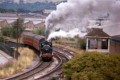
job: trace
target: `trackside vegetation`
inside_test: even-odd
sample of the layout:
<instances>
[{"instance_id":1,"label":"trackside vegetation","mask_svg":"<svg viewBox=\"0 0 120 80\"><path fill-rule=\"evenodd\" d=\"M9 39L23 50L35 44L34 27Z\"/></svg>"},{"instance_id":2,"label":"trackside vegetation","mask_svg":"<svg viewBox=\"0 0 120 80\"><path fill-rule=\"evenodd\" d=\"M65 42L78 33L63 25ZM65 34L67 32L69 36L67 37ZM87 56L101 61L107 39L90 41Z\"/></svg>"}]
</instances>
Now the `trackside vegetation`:
<instances>
[{"instance_id":1,"label":"trackside vegetation","mask_svg":"<svg viewBox=\"0 0 120 80\"><path fill-rule=\"evenodd\" d=\"M32 32L35 34L41 35L45 36L45 30L41 28L37 29L36 29Z\"/></svg>"},{"instance_id":2,"label":"trackside vegetation","mask_svg":"<svg viewBox=\"0 0 120 80\"><path fill-rule=\"evenodd\" d=\"M60 45L71 46L69 47L76 48L84 50L86 49L86 40L83 38L79 38L75 37L77 38L56 38L51 40L54 40L54 42Z\"/></svg>"},{"instance_id":3,"label":"trackside vegetation","mask_svg":"<svg viewBox=\"0 0 120 80\"><path fill-rule=\"evenodd\" d=\"M120 80L120 54L101 54L97 52L81 52L81 54L77 54L75 57L63 65L62 71L63 71L64 76L64 80Z\"/></svg>"},{"instance_id":4,"label":"trackside vegetation","mask_svg":"<svg viewBox=\"0 0 120 80\"><path fill-rule=\"evenodd\" d=\"M19 56L18 60L11 61L11 59L8 65L7 63L4 67L0 67L0 78L3 78L8 77L12 75L22 71L24 69L30 66L32 63L34 59L34 53L31 49L27 48L19 48L18 50L20 54L20 58Z\"/></svg>"}]
</instances>

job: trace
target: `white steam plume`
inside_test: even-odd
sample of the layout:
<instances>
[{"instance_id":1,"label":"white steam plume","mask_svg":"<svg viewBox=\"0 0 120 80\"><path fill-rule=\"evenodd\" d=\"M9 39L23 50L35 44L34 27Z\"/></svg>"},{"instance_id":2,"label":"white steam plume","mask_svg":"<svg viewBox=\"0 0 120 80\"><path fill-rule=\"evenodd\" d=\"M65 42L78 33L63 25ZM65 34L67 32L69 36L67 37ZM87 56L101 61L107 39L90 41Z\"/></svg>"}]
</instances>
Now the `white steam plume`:
<instances>
[{"instance_id":1,"label":"white steam plume","mask_svg":"<svg viewBox=\"0 0 120 80\"><path fill-rule=\"evenodd\" d=\"M103 25L104 27L103 29L111 35L112 34L117 34L115 33L120 34L120 33L116 32L116 33L115 32L111 33L111 28L115 28L114 29L113 31L120 27L118 23L120 23L120 1L114 0L69 0L66 2L62 3L58 5L57 6L56 10L54 11L47 17L45 22L46 28L50 33L52 30L56 30L54 29L59 28L63 30L68 31L72 29L77 28L82 29L83 27L87 27L88 23L88 21L93 19L97 19L106 15L109 13L109 21ZM110 25L107 25L108 24Z\"/></svg>"}]
</instances>

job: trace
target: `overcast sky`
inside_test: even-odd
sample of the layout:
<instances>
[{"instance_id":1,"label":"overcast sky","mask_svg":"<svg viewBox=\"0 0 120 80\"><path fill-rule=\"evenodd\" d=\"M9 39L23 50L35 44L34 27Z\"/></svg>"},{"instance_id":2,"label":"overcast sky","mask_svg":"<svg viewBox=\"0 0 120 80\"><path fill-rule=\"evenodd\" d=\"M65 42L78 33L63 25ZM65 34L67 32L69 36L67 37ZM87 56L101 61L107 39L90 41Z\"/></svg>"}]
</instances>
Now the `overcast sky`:
<instances>
[{"instance_id":1,"label":"overcast sky","mask_svg":"<svg viewBox=\"0 0 120 80\"><path fill-rule=\"evenodd\" d=\"M39 2L44 2L46 1L51 2L55 2L64 1L66 0L22 0L26 3L30 3ZM19 3L20 0L14 0L14 2Z\"/></svg>"}]
</instances>

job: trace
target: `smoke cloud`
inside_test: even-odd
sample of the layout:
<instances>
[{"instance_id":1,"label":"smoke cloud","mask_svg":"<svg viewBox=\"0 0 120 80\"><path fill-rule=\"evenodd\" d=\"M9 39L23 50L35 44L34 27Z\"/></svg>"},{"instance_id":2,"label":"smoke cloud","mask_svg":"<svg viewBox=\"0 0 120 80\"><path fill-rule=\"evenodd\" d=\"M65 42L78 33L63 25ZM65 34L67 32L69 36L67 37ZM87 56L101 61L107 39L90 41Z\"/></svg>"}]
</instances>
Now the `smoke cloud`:
<instances>
[{"instance_id":1,"label":"smoke cloud","mask_svg":"<svg viewBox=\"0 0 120 80\"><path fill-rule=\"evenodd\" d=\"M68 31L72 29L77 28L81 30L81 32L83 28L87 28L88 25L90 20L94 20L98 19L102 17L107 17L107 21L101 26L103 26L103 30L107 32L108 34L113 35L120 34L116 29L118 30L118 27L120 30L119 22L120 24L120 1L116 0L69 0L66 2L62 3L58 5L57 6L56 10L51 13L46 19L45 23L46 27L46 30L50 31L49 32L53 31L57 29L59 29L63 30Z\"/></svg>"},{"instance_id":2,"label":"smoke cloud","mask_svg":"<svg viewBox=\"0 0 120 80\"><path fill-rule=\"evenodd\" d=\"M75 36L78 37L83 37L87 34L86 33L82 33L78 28L74 28L76 29L71 30L68 32L66 32L62 30L55 32L53 32L49 35L48 40L49 42L50 39L59 37L60 38L69 38L67 37L71 38L74 38Z\"/></svg>"}]
</instances>

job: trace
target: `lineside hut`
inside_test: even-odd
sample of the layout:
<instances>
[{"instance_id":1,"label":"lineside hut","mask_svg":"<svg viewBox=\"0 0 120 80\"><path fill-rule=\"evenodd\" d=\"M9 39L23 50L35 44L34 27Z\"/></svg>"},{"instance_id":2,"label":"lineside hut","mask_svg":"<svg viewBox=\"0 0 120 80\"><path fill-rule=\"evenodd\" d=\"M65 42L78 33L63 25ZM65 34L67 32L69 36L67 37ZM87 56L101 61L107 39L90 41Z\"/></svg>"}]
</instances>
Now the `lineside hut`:
<instances>
[{"instance_id":1,"label":"lineside hut","mask_svg":"<svg viewBox=\"0 0 120 80\"><path fill-rule=\"evenodd\" d=\"M109 53L110 51L110 36L106 33L102 30L104 29L98 28L92 28L88 33L86 36L86 51L96 51L102 53Z\"/></svg>"}]
</instances>

